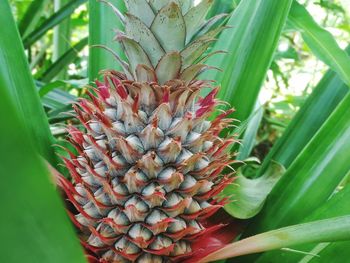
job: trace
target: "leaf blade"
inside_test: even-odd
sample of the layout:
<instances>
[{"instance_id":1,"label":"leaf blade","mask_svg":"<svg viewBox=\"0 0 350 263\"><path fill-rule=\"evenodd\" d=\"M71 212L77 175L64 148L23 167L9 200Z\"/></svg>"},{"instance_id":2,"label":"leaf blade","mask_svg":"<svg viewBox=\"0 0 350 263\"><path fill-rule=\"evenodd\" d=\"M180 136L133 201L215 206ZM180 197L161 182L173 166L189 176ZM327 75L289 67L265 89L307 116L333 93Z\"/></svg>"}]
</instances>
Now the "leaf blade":
<instances>
[{"instance_id":1,"label":"leaf blade","mask_svg":"<svg viewBox=\"0 0 350 263\"><path fill-rule=\"evenodd\" d=\"M219 92L218 97L228 102L236 109L235 118L241 121L245 120L249 117L253 110L261 87L274 54L280 34L285 23L292 1L288 0L278 1L268 1L242 0L233 13L227 24L230 28L222 32L212 51L230 51L230 53L224 56L216 56L212 57L208 60L208 64L216 67L225 69L225 73L215 72L208 72L201 77L204 79L213 79L221 84L221 88Z\"/></svg>"},{"instance_id":2,"label":"leaf blade","mask_svg":"<svg viewBox=\"0 0 350 263\"><path fill-rule=\"evenodd\" d=\"M89 0L88 4L89 8L89 45L90 47L88 61L88 72L89 80L93 81L98 78L100 70L111 69L122 70L122 68L117 60L106 51L99 48L94 48L92 47L98 45L101 46L105 46L113 50L124 59L124 58L121 46L113 39L115 37L111 33L113 29L122 29L123 25L117 16L109 6L106 6L95 0ZM117 1L117 8L121 11L126 10L123 1Z\"/></svg>"},{"instance_id":3,"label":"leaf blade","mask_svg":"<svg viewBox=\"0 0 350 263\"><path fill-rule=\"evenodd\" d=\"M289 15L289 21L292 26L301 31L304 40L310 48L315 54L318 57L324 62L331 67L334 71L338 73L339 75L348 86L350 86L350 58L346 52L339 47L336 41L332 35L327 31L321 27L316 23L312 17L302 5L295 1L292 6L291 11Z\"/></svg>"},{"instance_id":4,"label":"leaf blade","mask_svg":"<svg viewBox=\"0 0 350 263\"><path fill-rule=\"evenodd\" d=\"M348 117L350 113L350 95L348 94L307 146L289 168L286 173L280 180L274 188L270 195L262 212L253 222L248 229L246 234L258 233L267 230L299 222L327 200L340 182L350 169L350 164L348 161L350 157L350 153L348 150L350 146L350 120ZM274 220L269 220L273 216Z\"/></svg>"},{"instance_id":5,"label":"leaf blade","mask_svg":"<svg viewBox=\"0 0 350 263\"><path fill-rule=\"evenodd\" d=\"M55 160L54 152L52 146L53 138L50 132L46 116L42 107L40 101L35 85L30 72L18 31L11 13L10 7L7 1L0 1L0 23L8 25L2 29L2 33L8 37L0 37L0 83L3 89L7 91L13 101L19 110L21 117L24 120L31 137L35 140L39 153L54 164Z\"/></svg>"},{"instance_id":6,"label":"leaf blade","mask_svg":"<svg viewBox=\"0 0 350 263\"><path fill-rule=\"evenodd\" d=\"M24 47L27 48L44 35L50 29L57 25L62 21L71 15L77 7L86 2L86 0L73 0L67 4L63 7L61 9L46 20L38 27L35 30L28 34L28 36L24 37L23 42Z\"/></svg>"},{"instance_id":7,"label":"leaf blade","mask_svg":"<svg viewBox=\"0 0 350 263\"><path fill-rule=\"evenodd\" d=\"M314 222L291 226L275 230L244 239L229 245L211 254L207 257L198 262L201 263L233 257L262 252L280 248L287 247L299 244L314 242L323 242L349 240L350 238L350 216L336 217L324 220L314 221Z\"/></svg>"}]
</instances>

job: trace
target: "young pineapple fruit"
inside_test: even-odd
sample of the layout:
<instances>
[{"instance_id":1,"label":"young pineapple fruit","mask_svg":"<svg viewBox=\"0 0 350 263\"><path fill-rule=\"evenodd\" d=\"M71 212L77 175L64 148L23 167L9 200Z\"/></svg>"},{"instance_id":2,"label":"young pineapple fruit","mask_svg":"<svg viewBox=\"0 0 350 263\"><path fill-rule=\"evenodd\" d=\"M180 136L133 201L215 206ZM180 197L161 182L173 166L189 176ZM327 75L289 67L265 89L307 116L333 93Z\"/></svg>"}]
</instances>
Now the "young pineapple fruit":
<instances>
[{"instance_id":1,"label":"young pineapple fruit","mask_svg":"<svg viewBox=\"0 0 350 263\"><path fill-rule=\"evenodd\" d=\"M103 82L97 81L94 92L88 92L90 100L82 99L74 107L77 117L87 131L81 131L73 127L69 128L69 139L79 154L68 159L63 159L72 176L72 182L60 177L59 183L75 208L70 214L72 220L80 230L80 239L87 251L99 262L171 262L182 261L194 254L192 245L203 236L223 226L208 224L208 219L226 202L215 197L233 180L232 175L221 175L222 171L232 160L227 148L235 141L231 138L219 138L220 132L233 122L228 116L233 110L224 111L211 122L207 119L214 111L219 102L215 98L218 88L213 88L210 81L197 80L197 76L209 67L201 63L211 54L204 54L222 27L214 27L224 16L220 15L209 20L204 19L212 4L213 0L204 0L195 6L192 0L124 0L129 12L122 14L114 9L125 26L125 33L118 32L117 37L128 59L127 64L114 54L124 69L123 73L111 70L103 71ZM203 88L212 88L211 92L204 98L199 97L199 91Z\"/></svg>"}]
</instances>

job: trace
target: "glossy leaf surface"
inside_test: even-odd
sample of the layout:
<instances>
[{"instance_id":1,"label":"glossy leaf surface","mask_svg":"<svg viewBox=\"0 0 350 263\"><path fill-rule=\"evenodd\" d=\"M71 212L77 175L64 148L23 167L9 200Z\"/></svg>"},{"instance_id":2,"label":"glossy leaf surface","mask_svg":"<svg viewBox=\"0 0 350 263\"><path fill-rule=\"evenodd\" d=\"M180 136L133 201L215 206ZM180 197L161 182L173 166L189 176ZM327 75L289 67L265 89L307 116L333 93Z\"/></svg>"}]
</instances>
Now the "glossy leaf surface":
<instances>
[{"instance_id":1,"label":"glossy leaf surface","mask_svg":"<svg viewBox=\"0 0 350 263\"><path fill-rule=\"evenodd\" d=\"M218 55L213 57L208 60L208 65L225 69L224 73L212 71L202 75L206 79L213 79L221 83L221 88L218 96L231 104L237 109L235 117L242 121L248 118L253 110L262 84L265 79L266 74L269 67L278 41L292 2L294 1L289 0L275 1L271 0L242 0L238 6L234 11L232 16L227 24L230 28L225 30L220 36L217 43L214 47L215 51L221 50L228 51L228 55Z\"/></svg>"},{"instance_id":2,"label":"glossy leaf surface","mask_svg":"<svg viewBox=\"0 0 350 263\"><path fill-rule=\"evenodd\" d=\"M21 117L25 122L25 124L31 136L35 141L39 153L49 160L53 160L52 138L44 111L41 105L39 97L30 72L16 25L11 13L9 5L7 1L0 1L0 25L7 25L1 28L2 34L7 37L0 37L0 82L1 88L5 90L10 95L18 110Z\"/></svg>"},{"instance_id":3,"label":"glossy leaf surface","mask_svg":"<svg viewBox=\"0 0 350 263\"><path fill-rule=\"evenodd\" d=\"M52 180L42 158L39 157L35 148L35 144L28 135L25 127L11 100L8 96L6 87L0 81L0 95L1 99L0 110L0 121L3 125L0 130L0 151L1 186L4 190L0 191L1 206L6 212L0 218L1 245L0 262L15 263L22 262L35 263L40 262L55 263L70 262L81 263L85 262L81 248L69 220L62 203L57 193Z\"/></svg>"},{"instance_id":4,"label":"glossy leaf surface","mask_svg":"<svg viewBox=\"0 0 350 263\"><path fill-rule=\"evenodd\" d=\"M109 69L121 70L121 67L113 55L104 49L93 47L95 45L103 45L114 50L118 54L122 57L123 52L119 44L114 39L115 36L114 31L123 27L117 16L109 6L95 0L89 0L89 44L90 48L89 55L88 71L89 79L92 80L97 79L100 70ZM123 1L115 1L116 7L122 11L126 9L125 8Z\"/></svg>"}]
</instances>

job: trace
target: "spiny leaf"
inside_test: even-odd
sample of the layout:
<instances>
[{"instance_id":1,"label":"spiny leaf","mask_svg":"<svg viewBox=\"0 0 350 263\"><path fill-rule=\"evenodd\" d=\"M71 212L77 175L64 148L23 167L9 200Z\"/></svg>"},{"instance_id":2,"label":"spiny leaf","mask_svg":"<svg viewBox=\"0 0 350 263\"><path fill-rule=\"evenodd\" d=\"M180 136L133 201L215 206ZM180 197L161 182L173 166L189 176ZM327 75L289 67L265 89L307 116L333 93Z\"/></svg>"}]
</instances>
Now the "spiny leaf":
<instances>
[{"instance_id":1,"label":"spiny leaf","mask_svg":"<svg viewBox=\"0 0 350 263\"><path fill-rule=\"evenodd\" d=\"M135 72L137 65L142 64L143 64L151 68L152 68L152 65L147 55L140 45L135 41L124 36L118 36L118 39L122 44L124 48L126 54L128 58L130 67L133 74L135 74Z\"/></svg>"},{"instance_id":2,"label":"spiny leaf","mask_svg":"<svg viewBox=\"0 0 350 263\"><path fill-rule=\"evenodd\" d=\"M185 80L188 84L191 81L202 72L208 69L210 69L210 67L204 64L196 64L187 68L181 73L180 78L181 79Z\"/></svg>"},{"instance_id":3,"label":"spiny leaf","mask_svg":"<svg viewBox=\"0 0 350 263\"><path fill-rule=\"evenodd\" d=\"M168 52L171 51L180 51L184 48L185 44L186 32L185 22L183 17L181 11L176 3L172 2L170 4L162 8L157 15L154 20L151 27L152 31L159 41L164 50Z\"/></svg>"},{"instance_id":4,"label":"spiny leaf","mask_svg":"<svg viewBox=\"0 0 350 263\"><path fill-rule=\"evenodd\" d=\"M151 68L143 64L138 64L136 68L136 80L140 82L153 82L157 80L156 75L154 69Z\"/></svg>"},{"instance_id":5,"label":"spiny leaf","mask_svg":"<svg viewBox=\"0 0 350 263\"><path fill-rule=\"evenodd\" d=\"M146 26L150 27L155 17L155 16L149 4L146 0L124 0L126 4L128 12L136 17L138 17Z\"/></svg>"},{"instance_id":6,"label":"spiny leaf","mask_svg":"<svg viewBox=\"0 0 350 263\"><path fill-rule=\"evenodd\" d=\"M186 25L186 43L189 43L192 38L197 32L200 27L204 22L207 14L213 3L213 0L202 0L198 5L193 7L188 11L184 17Z\"/></svg>"},{"instance_id":7,"label":"spiny leaf","mask_svg":"<svg viewBox=\"0 0 350 263\"><path fill-rule=\"evenodd\" d=\"M207 38L202 38L204 39L200 39L193 42L181 52L182 59L183 61L182 65L183 69L187 68L188 67L194 63L197 59L201 57L210 45L214 42L215 42L215 39Z\"/></svg>"},{"instance_id":8,"label":"spiny leaf","mask_svg":"<svg viewBox=\"0 0 350 263\"><path fill-rule=\"evenodd\" d=\"M167 81L172 79L176 79L178 77L181 67L181 57L179 53L180 52L171 52L162 57L156 68L156 72L158 79L159 84L163 84Z\"/></svg>"},{"instance_id":9,"label":"spiny leaf","mask_svg":"<svg viewBox=\"0 0 350 263\"><path fill-rule=\"evenodd\" d=\"M156 13L160 10L165 6L169 4L171 1L177 4L181 7L182 13L185 14L192 6L193 0L149 0L150 3Z\"/></svg>"},{"instance_id":10,"label":"spiny leaf","mask_svg":"<svg viewBox=\"0 0 350 263\"><path fill-rule=\"evenodd\" d=\"M157 65L160 59L165 53L157 40L153 34L144 23L142 23L139 19L132 15L126 13L125 20L125 30L126 34L137 42L142 46L149 57L154 67Z\"/></svg>"}]
</instances>

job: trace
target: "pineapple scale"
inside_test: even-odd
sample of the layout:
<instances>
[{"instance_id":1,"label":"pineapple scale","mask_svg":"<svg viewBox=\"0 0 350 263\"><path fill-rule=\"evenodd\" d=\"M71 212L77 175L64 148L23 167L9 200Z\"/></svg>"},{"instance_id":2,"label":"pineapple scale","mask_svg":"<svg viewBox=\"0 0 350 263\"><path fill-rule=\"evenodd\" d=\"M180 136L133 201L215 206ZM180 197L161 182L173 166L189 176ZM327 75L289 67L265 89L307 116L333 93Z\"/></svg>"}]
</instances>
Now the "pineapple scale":
<instances>
[{"instance_id":1,"label":"pineapple scale","mask_svg":"<svg viewBox=\"0 0 350 263\"><path fill-rule=\"evenodd\" d=\"M224 205L225 200L218 201L215 197L234 178L230 175L221 175L222 170L232 161L227 149L235 140L228 138L220 138L218 134L233 121L228 116L233 110L226 111L212 121L206 120L214 111L218 103L215 99L216 88L205 98L198 97L199 89L210 86L206 81L192 81L189 85L179 80L170 81L163 85L152 83L140 83L128 80L124 74L113 71L105 71L103 82L96 81L97 88L88 93L91 99L82 99L74 108L78 118L85 128L86 132L73 127L69 128L69 140L79 154L76 156L70 152L70 159L63 159L72 176L72 182L60 177L60 184L75 209L70 215L74 223L81 230L80 238L84 247L103 262L175 262L192 255L191 243L218 226L207 227L204 221Z\"/></svg>"}]
</instances>

